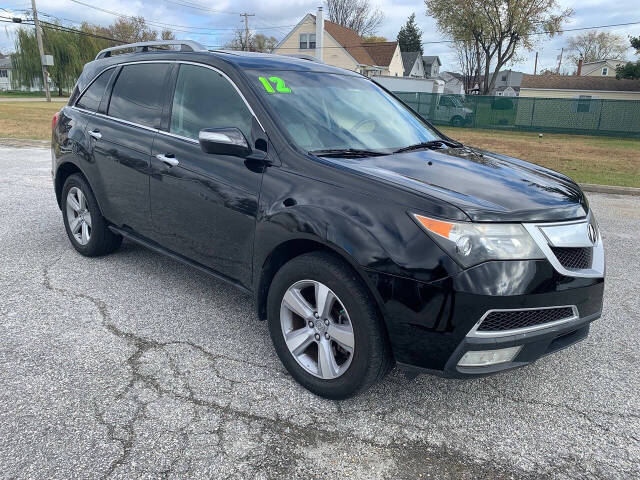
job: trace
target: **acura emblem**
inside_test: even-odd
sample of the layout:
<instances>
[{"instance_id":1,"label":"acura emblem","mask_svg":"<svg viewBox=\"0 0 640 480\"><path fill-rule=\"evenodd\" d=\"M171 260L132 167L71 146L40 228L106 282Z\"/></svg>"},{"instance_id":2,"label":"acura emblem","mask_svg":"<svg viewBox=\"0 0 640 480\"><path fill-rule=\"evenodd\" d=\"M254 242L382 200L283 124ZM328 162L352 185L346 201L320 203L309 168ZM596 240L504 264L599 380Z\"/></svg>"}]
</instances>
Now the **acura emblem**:
<instances>
[{"instance_id":1,"label":"acura emblem","mask_svg":"<svg viewBox=\"0 0 640 480\"><path fill-rule=\"evenodd\" d=\"M595 229L592 224L589 224L588 227L588 236L593 245L594 243L595 245L597 238Z\"/></svg>"}]
</instances>

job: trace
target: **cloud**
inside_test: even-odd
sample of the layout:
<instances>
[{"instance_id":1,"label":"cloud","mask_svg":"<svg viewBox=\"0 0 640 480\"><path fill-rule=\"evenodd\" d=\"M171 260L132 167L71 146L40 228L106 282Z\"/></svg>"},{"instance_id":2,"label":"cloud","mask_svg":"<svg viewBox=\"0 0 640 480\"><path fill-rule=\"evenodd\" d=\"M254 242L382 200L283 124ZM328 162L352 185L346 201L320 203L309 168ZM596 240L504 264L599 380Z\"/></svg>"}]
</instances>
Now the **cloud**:
<instances>
[{"instance_id":1,"label":"cloud","mask_svg":"<svg viewBox=\"0 0 640 480\"><path fill-rule=\"evenodd\" d=\"M165 0L161 2L149 0L103 0L98 4L101 8L127 15L141 15L149 20L173 25L178 38L191 38L209 46L219 47L231 38L235 29L243 26L243 19L238 13L245 12L257 14L249 19L251 27L261 33L281 39L307 13L315 11L321 2L317 0L272 0L268 2L252 0L224 0L220 1L204 0ZM624 23L639 19L630 17L630 12L638 11L637 0L620 0L613 2L602 0L560 0L561 8L573 8L576 12L568 23L568 27L575 28L605 24ZM411 13L415 12L417 22L423 32L423 42L434 42L444 40L432 18L426 16L424 2L413 0L371 0L385 13L385 20L378 33L391 40L395 39L399 30ZM42 11L44 20L59 17L64 24L86 21L106 26L118 18L113 15L65 0L38 0L38 8ZM509 67L531 73L536 49L539 53L539 69L557 66L556 57L571 34L567 33L552 39L541 37L533 52L521 51L522 60ZM444 70L458 70L453 52L447 43L424 45L425 54L441 56ZM1 23L5 27L0 33L0 52L13 51L13 35L18 25ZM640 34L640 25L612 28L606 30L625 36ZM184 6L188 3L197 4L217 11L213 12ZM177 26L192 26L200 29L188 29ZM6 16L7 12L0 9L0 16ZM85 3L96 4L91 0L80 0ZM633 58L633 53L630 49L628 57ZM163 27L155 26L159 30Z\"/></svg>"}]
</instances>

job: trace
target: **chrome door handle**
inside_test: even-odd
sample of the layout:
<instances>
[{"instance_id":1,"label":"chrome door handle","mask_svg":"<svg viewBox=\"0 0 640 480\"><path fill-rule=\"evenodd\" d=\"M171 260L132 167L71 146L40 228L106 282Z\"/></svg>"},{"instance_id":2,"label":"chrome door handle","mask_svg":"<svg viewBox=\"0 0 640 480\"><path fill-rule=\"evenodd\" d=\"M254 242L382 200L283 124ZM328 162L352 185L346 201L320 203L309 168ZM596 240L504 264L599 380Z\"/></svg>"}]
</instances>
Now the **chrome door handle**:
<instances>
[{"instance_id":1,"label":"chrome door handle","mask_svg":"<svg viewBox=\"0 0 640 480\"><path fill-rule=\"evenodd\" d=\"M101 133L96 129L97 130L89 131L88 133L90 136L96 139L101 139L102 137Z\"/></svg>"},{"instance_id":2,"label":"chrome door handle","mask_svg":"<svg viewBox=\"0 0 640 480\"><path fill-rule=\"evenodd\" d=\"M169 156L162 154L157 154L156 157L158 159L169 166L176 166L180 163L179 162L174 156Z\"/></svg>"}]
</instances>

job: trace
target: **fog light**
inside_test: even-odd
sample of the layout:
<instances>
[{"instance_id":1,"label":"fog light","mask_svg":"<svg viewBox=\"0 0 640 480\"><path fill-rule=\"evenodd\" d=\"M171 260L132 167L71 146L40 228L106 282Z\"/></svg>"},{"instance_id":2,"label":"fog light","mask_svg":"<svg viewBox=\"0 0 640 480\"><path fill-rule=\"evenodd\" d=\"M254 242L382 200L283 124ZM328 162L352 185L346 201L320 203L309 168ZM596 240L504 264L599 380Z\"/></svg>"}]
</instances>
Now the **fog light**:
<instances>
[{"instance_id":1,"label":"fog light","mask_svg":"<svg viewBox=\"0 0 640 480\"><path fill-rule=\"evenodd\" d=\"M522 348L522 346L517 346L495 350L471 351L466 352L458 363L458 366L465 367L485 366L508 362L512 361Z\"/></svg>"}]
</instances>

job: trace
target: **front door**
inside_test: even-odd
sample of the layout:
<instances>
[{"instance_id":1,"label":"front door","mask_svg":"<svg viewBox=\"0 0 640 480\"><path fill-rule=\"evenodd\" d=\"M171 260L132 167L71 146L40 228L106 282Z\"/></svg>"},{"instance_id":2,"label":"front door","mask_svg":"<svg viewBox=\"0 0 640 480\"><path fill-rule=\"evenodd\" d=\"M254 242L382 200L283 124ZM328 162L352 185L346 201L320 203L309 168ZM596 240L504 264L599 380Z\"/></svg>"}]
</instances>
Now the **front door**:
<instances>
[{"instance_id":1,"label":"front door","mask_svg":"<svg viewBox=\"0 0 640 480\"><path fill-rule=\"evenodd\" d=\"M150 196L154 240L170 249L217 271L247 286L251 284L253 240L262 172L239 157L203 153L197 140L199 131L204 128L238 127L243 133L251 145L253 116L241 97L229 80L215 70L202 66L181 63L177 76L168 133L159 133L153 145Z\"/></svg>"}]
</instances>

